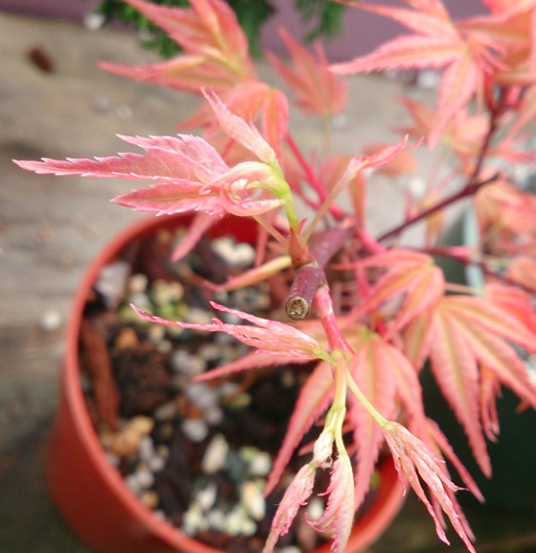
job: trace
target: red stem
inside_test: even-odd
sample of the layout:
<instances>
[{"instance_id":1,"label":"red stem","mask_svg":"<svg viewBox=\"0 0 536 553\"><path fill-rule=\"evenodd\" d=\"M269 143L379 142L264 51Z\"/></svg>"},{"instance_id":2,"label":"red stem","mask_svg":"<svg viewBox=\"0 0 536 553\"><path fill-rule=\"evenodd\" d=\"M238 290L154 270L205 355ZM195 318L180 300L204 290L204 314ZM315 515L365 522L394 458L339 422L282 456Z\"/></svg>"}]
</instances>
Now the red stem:
<instances>
[{"instance_id":1,"label":"red stem","mask_svg":"<svg viewBox=\"0 0 536 553\"><path fill-rule=\"evenodd\" d=\"M480 175L487 155L491 146L492 140L497 130L499 117L503 112L506 105L508 93L508 89L502 89L500 95L495 104L488 106L489 112L489 127L481 147L473 170L471 174L468 178L465 187L460 191L455 193L420 213L409 219L385 233L377 239L378 243L397 236L408 227L444 209L462 199L474 195L481 187L494 181L498 178L498 174L479 182Z\"/></svg>"},{"instance_id":2,"label":"red stem","mask_svg":"<svg viewBox=\"0 0 536 553\"><path fill-rule=\"evenodd\" d=\"M471 259L463 255L457 254L447 247L435 247L431 248L427 248L424 250L418 250L433 255L443 257L448 257L466 266L472 265L478 267L487 276L493 277L507 285L514 286L532 295L536 295L536 289L525 285L511 278L504 274L497 271L490 270L485 262L479 260Z\"/></svg>"},{"instance_id":3,"label":"red stem","mask_svg":"<svg viewBox=\"0 0 536 553\"><path fill-rule=\"evenodd\" d=\"M288 316L295 320L302 320L308 315L314 297L320 285L325 280L323 268L351 236L353 229L336 227L328 229L313 236L310 251L313 261L300 267L296 271L289 295L285 304L285 310Z\"/></svg>"},{"instance_id":4,"label":"red stem","mask_svg":"<svg viewBox=\"0 0 536 553\"><path fill-rule=\"evenodd\" d=\"M319 180L313 171L310 165L306 160L299 148L288 132L285 136L285 140L290 148L297 161L304 171L308 182L318 195L320 201L318 203L316 207L318 208L327 198L327 193ZM329 209L335 219L339 220L345 217L344 213L336 204L332 204Z\"/></svg>"},{"instance_id":5,"label":"red stem","mask_svg":"<svg viewBox=\"0 0 536 553\"><path fill-rule=\"evenodd\" d=\"M390 238L398 235L404 230L410 226L434 214L439 211L443 210L461 199L472 196L483 186L491 183L497 180L499 174L497 173L491 177L480 182L475 182L469 181L463 189L442 200L425 210L408 219L399 225L380 236L376 241L380 243Z\"/></svg>"}]
</instances>

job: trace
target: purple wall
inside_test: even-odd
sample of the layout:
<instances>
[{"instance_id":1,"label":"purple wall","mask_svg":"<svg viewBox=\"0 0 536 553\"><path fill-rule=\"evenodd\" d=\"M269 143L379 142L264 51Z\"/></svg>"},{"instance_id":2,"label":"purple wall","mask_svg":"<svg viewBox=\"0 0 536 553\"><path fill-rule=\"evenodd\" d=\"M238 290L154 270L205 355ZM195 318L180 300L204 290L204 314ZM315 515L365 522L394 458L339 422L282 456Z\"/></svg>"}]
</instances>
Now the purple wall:
<instances>
[{"instance_id":1,"label":"purple wall","mask_svg":"<svg viewBox=\"0 0 536 553\"><path fill-rule=\"evenodd\" d=\"M403 27L382 17L355 9L348 8L345 15L343 35L326 45L327 57L334 61L345 60L357 55L366 53L383 41L403 31ZM38 16L43 16L82 21L84 15L99 5L99 0L0 0L0 10ZM278 9L278 16L272 19L262 30L262 40L265 46L278 54L285 54L278 37L277 30L282 24L298 38L306 34L303 26L293 9L291 0L272 0L272 4ZM486 11L481 0L444 0L446 6L455 18L465 17ZM381 0L385 4L401 4L400 0Z\"/></svg>"},{"instance_id":2,"label":"purple wall","mask_svg":"<svg viewBox=\"0 0 536 553\"><path fill-rule=\"evenodd\" d=\"M44 16L65 19L69 19L81 21L85 14L89 12L99 4L99 0L0 0L0 10L3 11L36 16Z\"/></svg>"},{"instance_id":3,"label":"purple wall","mask_svg":"<svg viewBox=\"0 0 536 553\"><path fill-rule=\"evenodd\" d=\"M384 41L399 34L411 32L395 22L383 17L353 8L347 8L344 18L344 30L342 34L328 43L324 42L328 59L335 61L346 60L367 53ZM277 29L282 24L298 39L303 36L305 32L297 14L292 8L293 3L289 0L272 0L272 4L278 9L278 17L270 20L261 31L263 43L276 53L282 55L285 51L277 37ZM481 0L444 0L444 4L454 19L461 18L488 12ZM400 0L382 0L377 4L400 6L404 4Z\"/></svg>"}]
</instances>

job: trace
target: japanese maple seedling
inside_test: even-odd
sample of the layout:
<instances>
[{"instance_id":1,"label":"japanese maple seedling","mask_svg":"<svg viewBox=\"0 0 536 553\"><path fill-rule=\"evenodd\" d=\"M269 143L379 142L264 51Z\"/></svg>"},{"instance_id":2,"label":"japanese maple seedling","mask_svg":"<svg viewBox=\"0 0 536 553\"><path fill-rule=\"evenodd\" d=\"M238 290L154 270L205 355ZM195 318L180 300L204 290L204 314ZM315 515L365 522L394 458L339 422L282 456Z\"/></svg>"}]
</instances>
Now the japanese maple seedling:
<instances>
[{"instance_id":1,"label":"japanese maple seedling","mask_svg":"<svg viewBox=\"0 0 536 553\"><path fill-rule=\"evenodd\" d=\"M482 495L436 423L426 416L419 376L426 362L463 429L482 473L492 475L486 440L495 440L499 426L494 403L502 385L511 388L527 406L536 406L536 387L522 356L536 351L536 322L533 304L534 285L536 201L517 187L512 165L535 161L534 151L527 147L528 127L536 114L536 0L483 0L490 13L455 22L440 0L401 0L400 6L360 3L350 6L394 19L411 30L362 57L330 67L319 43L310 52L284 31L280 35L290 54L290 64L269 54L268 59L294 95L295 105L312 117L329 118L345 109L349 91L339 75L388 70L439 70L441 75L434 107L403 98L410 120L400 142L345 156L325 150L322 157L302 152L289 127L289 101L283 91L261 80L248 53L247 40L224 0L191 0L190 8L169 8L138 0L125 1L165 30L183 51L172 60L135 67L101 63L107 71L201 96L206 102L181 128L201 127L202 136L120 137L146 151L142 154L124 153L112 158L18 161L23 168L43 174L75 175L149 182L113 200L120 205L161 215L192 212L195 216L173 259L183 257L209 228L227 214L255 219L259 226L256 266L215 289L232 290L256 284L291 268L294 280L285 299L287 320L269 320L213 304L213 308L244 320L243 324L226 323L216 317L210 325L168 321L138 310L147 321L205 332L223 332L257 349L255 353L198 377L203 380L279 364L316 362L301 390L265 492L274 488L305 434L317 422L322 427L309 459L290 483L276 513L264 552L270 553L313 494L317 471L331 471L325 510L319 519L307 521L318 532L331 532L335 553L345 551L355 512L364 502L381 450L388 448L404 486L411 486L432 517L440 540L447 542L443 513L470 551L474 551L471 531L455 496L461 486L482 500ZM430 149L450 148L449 175L455 189L430 179L421 198L409 193L407 216L378 237L369 234L363 208L371 173L383 171L388 175L416 171L412 150L422 139ZM485 256L468 247L436 245L444 212L463 199L471 199L490 248ZM448 283L431 255L447 256L465 264L477 263L489 279L487 287L477 290ZM403 231L422 221L428 232L422 248L402 247ZM304 215L297 210L297 197L309 212ZM451 477L445 460L458 472ZM344 190L349 201L336 202Z\"/></svg>"}]
</instances>

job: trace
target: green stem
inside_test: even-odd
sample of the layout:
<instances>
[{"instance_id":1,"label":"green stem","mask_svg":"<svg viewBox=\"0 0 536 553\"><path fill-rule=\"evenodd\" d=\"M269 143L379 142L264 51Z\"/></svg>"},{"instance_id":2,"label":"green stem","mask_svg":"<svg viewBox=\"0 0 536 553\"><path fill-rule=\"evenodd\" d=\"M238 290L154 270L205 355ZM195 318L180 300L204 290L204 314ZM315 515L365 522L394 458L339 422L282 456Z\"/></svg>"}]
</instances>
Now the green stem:
<instances>
[{"instance_id":1,"label":"green stem","mask_svg":"<svg viewBox=\"0 0 536 553\"><path fill-rule=\"evenodd\" d=\"M347 386L373 419L374 419L382 429L390 422L386 418L382 416L379 412L366 397L357 384L348 370L347 369L346 380Z\"/></svg>"}]
</instances>

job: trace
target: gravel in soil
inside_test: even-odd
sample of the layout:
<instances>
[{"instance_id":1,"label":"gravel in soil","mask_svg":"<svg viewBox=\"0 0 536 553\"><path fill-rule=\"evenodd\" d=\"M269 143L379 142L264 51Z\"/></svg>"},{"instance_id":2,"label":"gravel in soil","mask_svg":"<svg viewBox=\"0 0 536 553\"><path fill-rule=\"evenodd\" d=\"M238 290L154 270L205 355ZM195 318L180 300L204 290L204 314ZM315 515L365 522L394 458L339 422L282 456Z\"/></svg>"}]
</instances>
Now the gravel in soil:
<instances>
[{"instance_id":1,"label":"gravel in soil","mask_svg":"<svg viewBox=\"0 0 536 553\"><path fill-rule=\"evenodd\" d=\"M282 497L285 484L308 458L301 456L292 460L278 488L266 498L262 494L276 453L282 442L300 386L311 366L283 367L251 371L229 381L191 382L194 376L237 359L250 350L225 334L211 334L154 325L138 319L129 307L130 303L166 318L199 323L210 323L214 314L209 303L215 294L199 284L205 278L218 283L250 266L255 258L251 245L225 237L213 241L203 240L182 262L170 263L168 258L178 235L167 232L143 238L128 246L118 259L104 267L88 301L80 339L81 383L86 393L88 409L108 459L121 473L127 486L154 513L188 534L217 548L246 553L259 551L265 542L275 510ZM269 312L272 297L267 287L216 293L216 299L228 306L262 316ZM292 547L307 550L315 547L320 539L300 514L298 522L280 542L280 548ZM322 501L316 500L309 503L309 517L316 517L323 509ZM319 492L327 488L327 478L318 481ZM223 314L225 322L238 322L233 315ZM305 438L305 443L313 439L312 434Z\"/></svg>"}]
</instances>

